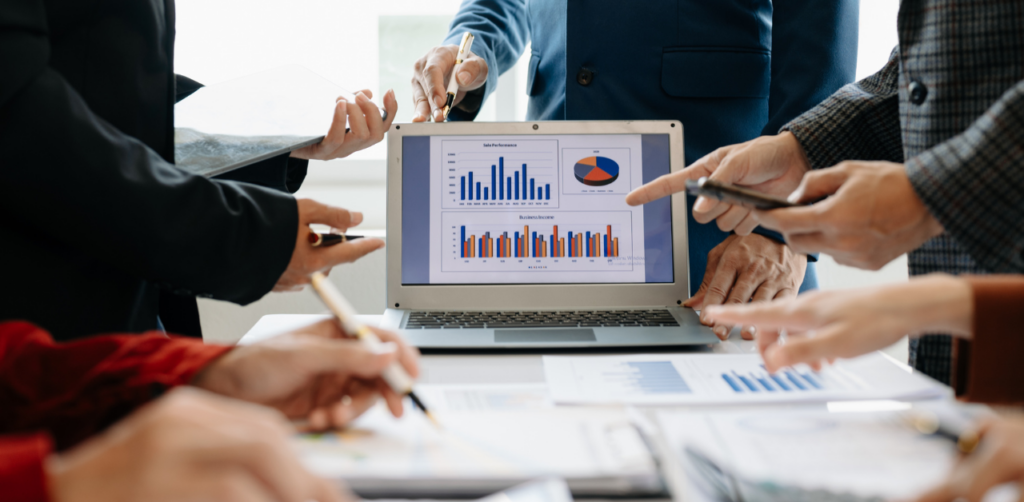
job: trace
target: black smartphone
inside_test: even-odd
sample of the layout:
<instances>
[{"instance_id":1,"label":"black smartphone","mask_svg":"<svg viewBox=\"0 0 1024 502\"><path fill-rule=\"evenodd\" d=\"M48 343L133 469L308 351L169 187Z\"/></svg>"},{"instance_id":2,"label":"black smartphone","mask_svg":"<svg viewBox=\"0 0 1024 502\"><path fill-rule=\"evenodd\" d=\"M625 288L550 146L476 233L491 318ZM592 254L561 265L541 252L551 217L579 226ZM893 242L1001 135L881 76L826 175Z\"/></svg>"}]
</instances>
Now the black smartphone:
<instances>
[{"instance_id":1,"label":"black smartphone","mask_svg":"<svg viewBox=\"0 0 1024 502\"><path fill-rule=\"evenodd\" d=\"M800 206L785 199L765 194L754 190L720 182L703 177L697 180L686 180L687 193L712 198L728 203L754 209L767 210Z\"/></svg>"}]
</instances>

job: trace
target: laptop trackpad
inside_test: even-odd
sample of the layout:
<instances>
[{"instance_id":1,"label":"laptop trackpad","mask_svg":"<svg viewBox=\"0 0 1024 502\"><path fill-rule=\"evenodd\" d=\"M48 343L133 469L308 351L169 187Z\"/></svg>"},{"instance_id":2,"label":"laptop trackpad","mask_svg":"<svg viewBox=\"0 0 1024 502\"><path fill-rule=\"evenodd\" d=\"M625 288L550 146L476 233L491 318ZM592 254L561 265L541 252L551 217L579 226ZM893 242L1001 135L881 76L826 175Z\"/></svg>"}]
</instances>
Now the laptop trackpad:
<instances>
[{"instance_id":1,"label":"laptop trackpad","mask_svg":"<svg viewBox=\"0 0 1024 502\"><path fill-rule=\"evenodd\" d=\"M519 330L509 329L499 329L495 331L494 339L496 343L532 343L555 342L596 342L596 337L592 329L523 329Z\"/></svg>"}]
</instances>

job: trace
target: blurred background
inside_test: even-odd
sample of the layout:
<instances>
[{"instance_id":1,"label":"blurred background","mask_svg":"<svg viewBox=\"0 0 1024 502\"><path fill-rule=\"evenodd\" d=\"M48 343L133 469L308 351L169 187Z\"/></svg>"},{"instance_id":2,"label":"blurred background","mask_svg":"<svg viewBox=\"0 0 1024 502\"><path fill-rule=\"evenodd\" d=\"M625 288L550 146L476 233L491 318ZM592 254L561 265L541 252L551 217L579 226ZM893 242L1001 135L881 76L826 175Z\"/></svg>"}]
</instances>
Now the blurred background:
<instances>
[{"instance_id":1,"label":"blurred background","mask_svg":"<svg viewBox=\"0 0 1024 502\"><path fill-rule=\"evenodd\" d=\"M461 2L457 0L177 0L176 72L208 85L290 64L303 65L351 91L370 89L376 97L393 88L399 101L398 122L410 122L412 114L410 81L413 63L446 36L448 25ZM364 213L363 233L385 236L385 166L386 142L347 158L328 162L311 162L308 178L297 195ZM247 307L209 300L199 300L203 329L208 341L234 343L263 315L273 313L317 313L325 310L309 290L298 293L272 294ZM899 0L861 0L857 79L872 74L883 66L897 43L896 22ZM330 276L362 314L380 314L385 308L385 256L382 250L354 264L337 267ZM525 88L529 48L516 67L502 76L494 97L486 103L477 120L512 121L525 119L527 98ZM907 280L905 256L874 273L840 266L824 255L817 268L822 289L846 288ZM888 351L905 362L905 342Z\"/></svg>"}]
</instances>

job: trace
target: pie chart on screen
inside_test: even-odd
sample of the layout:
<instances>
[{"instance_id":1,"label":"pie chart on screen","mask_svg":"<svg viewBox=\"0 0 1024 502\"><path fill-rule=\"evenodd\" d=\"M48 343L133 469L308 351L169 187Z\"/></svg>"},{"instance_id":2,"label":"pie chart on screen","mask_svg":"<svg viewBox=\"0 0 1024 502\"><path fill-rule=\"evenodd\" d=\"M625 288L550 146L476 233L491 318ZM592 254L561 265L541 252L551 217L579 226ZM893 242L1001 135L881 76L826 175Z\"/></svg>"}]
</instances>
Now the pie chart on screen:
<instances>
[{"instance_id":1,"label":"pie chart on screen","mask_svg":"<svg viewBox=\"0 0 1024 502\"><path fill-rule=\"evenodd\" d=\"M616 181L619 175L619 165L614 161L608 158L599 156L592 156L580 160L575 164L574 171L575 178L580 182L589 186L603 186L608 185Z\"/></svg>"}]
</instances>

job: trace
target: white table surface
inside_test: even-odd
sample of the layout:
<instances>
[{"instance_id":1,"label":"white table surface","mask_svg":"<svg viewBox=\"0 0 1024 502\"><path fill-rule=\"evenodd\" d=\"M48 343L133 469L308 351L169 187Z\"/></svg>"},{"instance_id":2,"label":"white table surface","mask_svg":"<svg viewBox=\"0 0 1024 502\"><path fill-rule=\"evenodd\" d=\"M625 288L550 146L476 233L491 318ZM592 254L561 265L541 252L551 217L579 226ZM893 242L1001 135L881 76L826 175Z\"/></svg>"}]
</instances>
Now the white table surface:
<instances>
[{"instance_id":1,"label":"white table surface","mask_svg":"<svg viewBox=\"0 0 1024 502\"><path fill-rule=\"evenodd\" d=\"M472 354L427 354L422 356L420 362L421 374L418 382L436 384L488 384L545 383L542 358L544 354L536 353L522 354L476 353ZM329 318L329 315L287 314L263 316L238 343L250 344ZM697 350L715 353L734 353L757 352L754 342L741 340L738 330L733 330L729 341L702 347ZM674 493L680 491L678 487L685 483L678 469L673 469L671 464L665 463L663 470L664 477ZM383 315L362 315L358 318L366 325L375 326L381 322ZM646 502L657 502L665 499L637 499ZM623 499L615 499L619 502L629 502Z\"/></svg>"}]
</instances>

